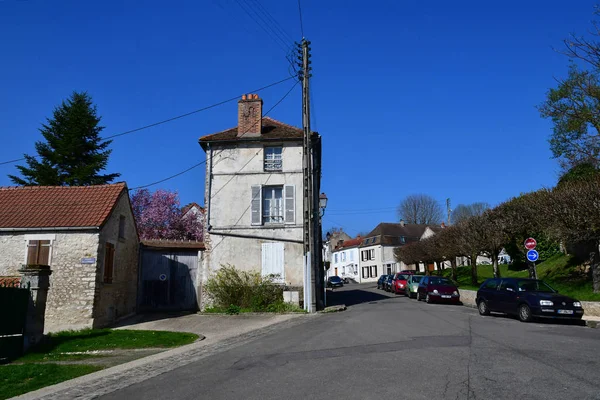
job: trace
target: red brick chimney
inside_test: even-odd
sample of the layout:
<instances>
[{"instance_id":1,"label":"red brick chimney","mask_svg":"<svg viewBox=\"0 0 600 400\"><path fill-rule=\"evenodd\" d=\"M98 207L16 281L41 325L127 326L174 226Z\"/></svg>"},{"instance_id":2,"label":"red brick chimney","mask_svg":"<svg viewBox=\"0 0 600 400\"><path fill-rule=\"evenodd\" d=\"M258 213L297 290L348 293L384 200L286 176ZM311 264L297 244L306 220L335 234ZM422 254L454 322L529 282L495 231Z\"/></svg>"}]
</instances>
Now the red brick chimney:
<instances>
[{"instance_id":1,"label":"red brick chimney","mask_svg":"<svg viewBox=\"0 0 600 400\"><path fill-rule=\"evenodd\" d=\"M237 137L255 137L261 134L262 120L262 109L263 101L259 98L258 94L249 94L247 95L243 95L241 100L238 103L238 132Z\"/></svg>"}]
</instances>

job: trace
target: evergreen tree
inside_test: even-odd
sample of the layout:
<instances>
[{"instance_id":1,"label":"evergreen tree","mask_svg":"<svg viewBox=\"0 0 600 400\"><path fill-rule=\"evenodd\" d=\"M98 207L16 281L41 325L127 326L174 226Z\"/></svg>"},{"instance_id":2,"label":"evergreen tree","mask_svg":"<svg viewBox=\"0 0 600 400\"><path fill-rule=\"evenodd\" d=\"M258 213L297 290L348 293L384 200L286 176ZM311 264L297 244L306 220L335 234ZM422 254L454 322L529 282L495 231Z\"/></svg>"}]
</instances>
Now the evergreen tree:
<instances>
[{"instance_id":1,"label":"evergreen tree","mask_svg":"<svg viewBox=\"0 0 600 400\"><path fill-rule=\"evenodd\" d=\"M36 141L35 146L38 156L25 155L27 166L16 166L23 177L8 175L15 184L22 185L46 185L79 186L106 184L117 178L121 174L99 174L105 169L111 151L108 147L112 141L102 141L99 133L105 128L99 125L100 121L90 96L85 92L73 92L69 99L65 101L53 111L53 119L47 119L47 123L42 125L40 131L46 141Z\"/></svg>"}]
</instances>

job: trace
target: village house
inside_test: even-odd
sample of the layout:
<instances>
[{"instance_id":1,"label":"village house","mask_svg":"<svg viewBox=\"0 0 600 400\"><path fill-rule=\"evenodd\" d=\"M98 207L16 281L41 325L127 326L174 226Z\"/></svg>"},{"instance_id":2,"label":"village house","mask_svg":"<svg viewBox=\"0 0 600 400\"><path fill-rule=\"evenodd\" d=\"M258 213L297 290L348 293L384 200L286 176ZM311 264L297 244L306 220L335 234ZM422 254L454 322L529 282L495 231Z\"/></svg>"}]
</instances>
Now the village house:
<instances>
[{"instance_id":1,"label":"village house","mask_svg":"<svg viewBox=\"0 0 600 400\"><path fill-rule=\"evenodd\" d=\"M45 312L45 332L72 329L95 328L109 325L119 318L135 313L136 306L138 254L139 240L126 185L119 183L107 185L72 187L41 186L0 188L0 276L18 276L23 265L40 266L49 266L52 271Z\"/></svg>"},{"instance_id":2,"label":"village house","mask_svg":"<svg viewBox=\"0 0 600 400\"><path fill-rule=\"evenodd\" d=\"M363 240L359 235L357 238L339 241L337 246L333 249L332 256L332 260L330 267L327 271L327 277L336 276L353 280L358 283L362 282L359 265L359 247Z\"/></svg>"},{"instance_id":3,"label":"village house","mask_svg":"<svg viewBox=\"0 0 600 400\"><path fill-rule=\"evenodd\" d=\"M360 271L361 282L373 282L377 281L378 277L383 274L391 274L406 269L413 269L401 262L396 261L393 249L411 242L419 241L426 229L428 225L412 224L407 224L402 221L398 223L381 223L366 236L359 247L360 255L359 267Z\"/></svg>"},{"instance_id":4,"label":"village house","mask_svg":"<svg viewBox=\"0 0 600 400\"><path fill-rule=\"evenodd\" d=\"M202 284L212 274L223 266L230 265L242 270L260 272L264 275L275 275L281 283L289 287L302 288L304 275L303 268L303 130L263 116L263 102L257 94L245 96L238 102L238 126L224 131L200 137L199 142L207 157L205 190L206 226L204 240L206 249L203 256ZM320 137L314 132L314 163L319 170L314 179L320 178Z\"/></svg>"}]
</instances>

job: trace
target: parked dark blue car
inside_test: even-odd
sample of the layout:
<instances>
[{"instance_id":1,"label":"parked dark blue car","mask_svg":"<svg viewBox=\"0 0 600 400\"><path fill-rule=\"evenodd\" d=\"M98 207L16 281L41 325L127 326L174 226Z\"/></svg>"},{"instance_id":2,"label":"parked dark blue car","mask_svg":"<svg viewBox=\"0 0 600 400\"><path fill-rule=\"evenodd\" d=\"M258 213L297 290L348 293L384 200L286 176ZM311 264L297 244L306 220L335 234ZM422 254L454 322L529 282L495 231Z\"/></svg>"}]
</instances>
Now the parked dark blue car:
<instances>
[{"instance_id":1,"label":"parked dark blue car","mask_svg":"<svg viewBox=\"0 0 600 400\"><path fill-rule=\"evenodd\" d=\"M377 283L377 289L383 289L384 287L384 283L388 276L389 275L381 275L378 280Z\"/></svg>"},{"instance_id":2,"label":"parked dark blue car","mask_svg":"<svg viewBox=\"0 0 600 400\"><path fill-rule=\"evenodd\" d=\"M535 318L581 319L584 313L581 303L577 300L560 294L542 280L515 278L496 278L485 280L478 290L476 300L480 315L489 315L491 311L518 316L521 321L527 322Z\"/></svg>"}]
</instances>

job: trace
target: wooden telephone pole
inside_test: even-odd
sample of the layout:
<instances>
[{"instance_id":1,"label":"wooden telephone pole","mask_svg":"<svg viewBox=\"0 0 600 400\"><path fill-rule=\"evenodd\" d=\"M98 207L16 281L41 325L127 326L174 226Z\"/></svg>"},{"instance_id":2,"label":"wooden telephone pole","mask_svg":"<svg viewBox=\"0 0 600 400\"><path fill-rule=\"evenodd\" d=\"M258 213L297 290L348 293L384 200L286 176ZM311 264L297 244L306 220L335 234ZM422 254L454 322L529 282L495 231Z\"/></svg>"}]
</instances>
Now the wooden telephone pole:
<instances>
[{"instance_id":1,"label":"wooden telephone pole","mask_svg":"<svg viewBox=\"0 0 600 400\"><path fill-rule=\"evenodd\" d=\"M304 246L304 308L309 312L313 312L317 311L317 307L316 280L319 275L316 261L320 259L316 253L322 249L316 248L317 239L315 230L318 207L315 203L313 167L313 151L312 134L310 124L310 99L309 95L310 61L310 42L305 39L303 39L300 45L301 59L302 62L299 77L302 82L302 104L303 142L303 208L304 236L303 240Z\"/></svg>"}]
</instances>

